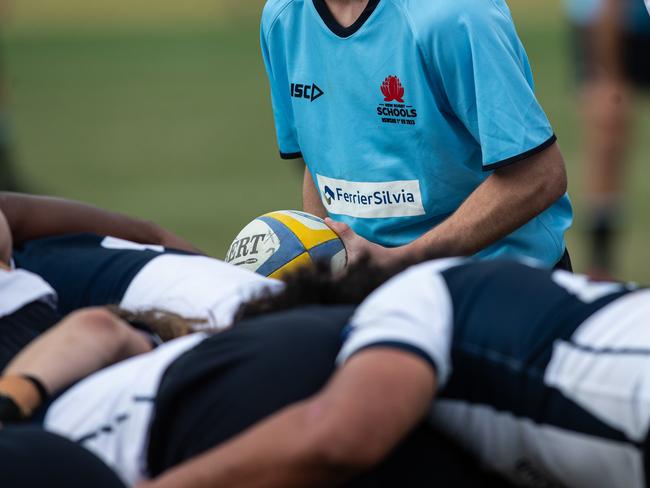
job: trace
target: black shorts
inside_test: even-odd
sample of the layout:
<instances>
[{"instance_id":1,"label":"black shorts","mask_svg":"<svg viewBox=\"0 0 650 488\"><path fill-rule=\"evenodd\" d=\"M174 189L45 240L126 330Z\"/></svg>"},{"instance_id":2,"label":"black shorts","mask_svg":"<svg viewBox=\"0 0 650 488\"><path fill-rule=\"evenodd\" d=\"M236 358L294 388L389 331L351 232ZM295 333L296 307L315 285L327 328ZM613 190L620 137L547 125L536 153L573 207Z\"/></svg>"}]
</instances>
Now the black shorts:
<instances>
[{"instance_id":1,"label":"black shorts","mask_svg":"<svg viewBox=\"0 0 650 488\"><path fill-rule=\"evenodd\" d=\"M150 474L154 476L233 437L258 421L290 404L304 399L318 392L325 384L335 369L335 361L342 343L342 332L354 310L351 306L335 307L312 306L249 319L224 332L211 337L173 362L164 375L157 395L148 451L148 463Z\"/></svg>"},{"instance_id":2,"label":"black shorts","mask_svg":"<svg viewBox=\"0 0 650 488\"><path fill-rule=\"evenodd\" d=\"M84 448L66 439L34 427L0 429L0 487L9 488L126 488L114 472L95 456Z\"/></svg>"},{"instance_id":3,"label":"black shorts","mask_svg":"<svg viewBox=\"0 0 650 488\"><path fill-rule=\"evenodd\" d=\"M38 301L27 304L12 314L0 318L0 371L5 368L9 361L28 344L33 340L58 322L61 317L50 304L42 301Z\"/></svg>"},{"instance_id":4,"label":"black shorts","mask_svg":"<svg viewBox=\"0 0 650 488\"><path fill-rule=\"evenodd\" d=\"M625 77L636 87L645 89L650 88L650 32L624 32L620 53ZM583 83L593 80L598 74L593 43L593 28L588 26L573 25L571 29L571 35L576 75L579 82Z\"/></svg>"}]
</instances>

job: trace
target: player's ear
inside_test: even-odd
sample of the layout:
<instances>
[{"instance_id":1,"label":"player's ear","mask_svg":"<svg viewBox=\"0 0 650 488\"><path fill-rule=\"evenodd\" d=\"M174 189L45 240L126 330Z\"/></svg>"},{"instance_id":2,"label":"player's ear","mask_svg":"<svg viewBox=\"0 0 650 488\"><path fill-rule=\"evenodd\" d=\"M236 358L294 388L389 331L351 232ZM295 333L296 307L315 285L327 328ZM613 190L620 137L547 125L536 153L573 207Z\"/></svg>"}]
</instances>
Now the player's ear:
<instances>
[{"instance_id":1,"label":"player's ear","mask_svg":"<svg viewBox=\"0 0 650 488\"><path fill-rule=\"evenodd\" d=\"M9 265L10 263L13 245L11 231L9 227L8 223L2 211L0 211L0 263L2 264Z\"/></svg>"}]
</instances>

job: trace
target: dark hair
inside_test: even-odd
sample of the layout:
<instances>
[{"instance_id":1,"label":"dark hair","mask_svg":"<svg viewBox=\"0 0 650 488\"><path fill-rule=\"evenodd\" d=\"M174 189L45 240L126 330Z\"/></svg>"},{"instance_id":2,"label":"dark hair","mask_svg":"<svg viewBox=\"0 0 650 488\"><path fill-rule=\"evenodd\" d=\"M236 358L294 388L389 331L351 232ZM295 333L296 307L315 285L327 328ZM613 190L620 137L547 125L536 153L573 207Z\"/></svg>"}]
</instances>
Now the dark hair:
<instances>
[{"instance_id":1,"label":"dark hair","mask_svg":"<svg viewBox=\"0 0 650 488\"><path fill-rule=\"evenodd\" d=\"M282 278L286 285L283 291L279 293L268 292L245 303L240 307L234 321L239 321L247 318L306 305L358 305L373 291L389 279L416 262L412 259L398 262L389 266L381 266L371 263L369 257L364 257L348 267L344 273L333 273L331 269L327 264L319 263L313 267L303 268Z\"/></svg>"},{"instance_id":2,"label":"dark hair","mask_svg":"<svg viewBox=\"0 0 650 488\"><path fill-rule=\"evenodd\" d=\"M155 334L164 342L193 333L196 325L203 324L207 321L203 319L195 319L183 317L174 313L158 309L153 309L141 311L131 311L112 305L107 307L110 312L130 324L134 327Z\"/></svg>"}]
</instances>

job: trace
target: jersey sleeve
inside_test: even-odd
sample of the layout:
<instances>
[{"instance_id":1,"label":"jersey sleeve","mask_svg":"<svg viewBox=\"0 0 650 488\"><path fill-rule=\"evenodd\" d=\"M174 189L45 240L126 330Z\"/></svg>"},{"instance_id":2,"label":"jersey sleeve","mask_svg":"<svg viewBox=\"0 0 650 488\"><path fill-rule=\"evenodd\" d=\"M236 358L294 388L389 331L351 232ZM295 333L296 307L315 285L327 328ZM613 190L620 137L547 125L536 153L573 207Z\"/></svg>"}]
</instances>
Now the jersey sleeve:
<instances>
[{"instance_id":1,"label":"jersey sleeve","mask_svg":"<svg viewBox=\"0 0 650 488\"><path fill-rule=\"evenodd\" d=\"M503 0L457 0L448 4L447 12L439 14L423 29L425 50L429 50L430 58L435 70L434 77L440 82L444 97L452 114L457 117L480 145L482 153L483 171L489 171L525 159L551 146L556 139L550 124L535 96L533 79L528 57L518 37L508 9Z\"/></svg>"},{"instance_id":2,"label":"jersey sleeve","mask_svg":"<svg viewBox=\"0 0 650 488\"><path fill-rule=\"evenodd\" d=\"M266 8L262 18L261 35L261 50L270 86L277 141L281 158L286 159L294 159L302 157L301 150L298 141L290 95L290 82L288 78L286 60L284 56L285 46L276 45L270 35L276 20L270 10ZM279 40L277 44L282 44Z\"/></svg>"},{"instance_id":3,"label":"jersey sleeve","mask_svg":"<svg viewBox=\"0 0 650 488\"><path fill-rule=\"evenodd\" d=\"M365 300L351 319L347 337L342 348L337 361L342 364L358 352L374 347L389 347L403 350L423 358L436 370L438 386L443 387L450 373L451 367L450 355L452 336L452 304L444 279L431 264L427 263L413 268L397 276L378 289Z\"/></svg>"}]
</instances>

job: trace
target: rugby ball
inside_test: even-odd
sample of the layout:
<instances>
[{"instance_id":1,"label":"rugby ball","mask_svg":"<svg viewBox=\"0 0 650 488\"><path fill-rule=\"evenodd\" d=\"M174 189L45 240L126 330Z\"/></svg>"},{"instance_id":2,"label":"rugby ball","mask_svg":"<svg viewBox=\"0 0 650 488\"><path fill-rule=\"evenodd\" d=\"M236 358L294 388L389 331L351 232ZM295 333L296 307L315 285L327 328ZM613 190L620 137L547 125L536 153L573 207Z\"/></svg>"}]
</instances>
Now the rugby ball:
<instances>
[{"instance_id":1,"label":"rugby ball","mask_svg":"<svg viewBox=\"0 0 650 488\"><path fill-rule=\"evenodd\" d=\"M255 219L243 228L233 241L228 251L225 262L248 269L264 276L281 279L283 275L304 266L310 266L317 262L328 262L334 272L342 270L346 265L347 257L344 245L335 233L319 217L303 212L292 210L284 210L267 213Z\"/></svg>"}]
</instances>

